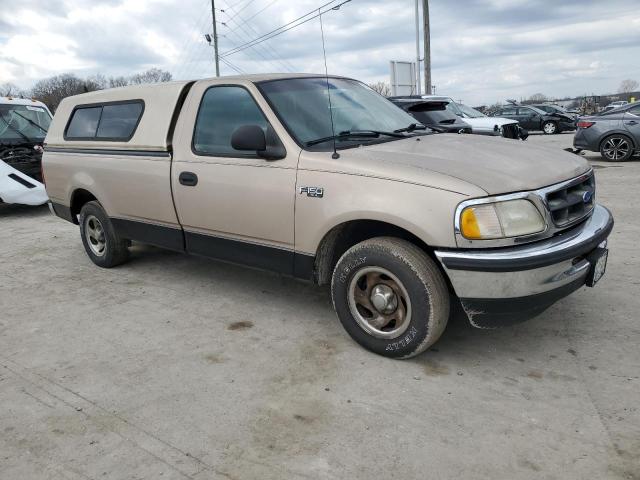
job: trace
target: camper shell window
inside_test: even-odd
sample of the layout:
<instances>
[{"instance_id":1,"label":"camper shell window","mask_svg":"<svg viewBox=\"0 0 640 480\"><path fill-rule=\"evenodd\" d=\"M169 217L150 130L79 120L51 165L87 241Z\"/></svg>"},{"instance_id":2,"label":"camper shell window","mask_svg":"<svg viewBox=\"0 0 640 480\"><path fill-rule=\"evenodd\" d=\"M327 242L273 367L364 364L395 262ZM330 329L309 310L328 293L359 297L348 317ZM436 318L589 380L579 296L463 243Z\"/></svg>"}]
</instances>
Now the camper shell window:
<instances>
[{"instance_id":1,"label":"camper shell window","mask_svg":"<svg viewBox=\"0 0 640 480\"><path fill-rule=\"evenodd\" d=\"M88 105L81 105L74 108L65 131L64 140L124 141L128 141L133 137L144 111L144 103L141 99L121 102L111 102Z\"/></svg>"}]
</instances>

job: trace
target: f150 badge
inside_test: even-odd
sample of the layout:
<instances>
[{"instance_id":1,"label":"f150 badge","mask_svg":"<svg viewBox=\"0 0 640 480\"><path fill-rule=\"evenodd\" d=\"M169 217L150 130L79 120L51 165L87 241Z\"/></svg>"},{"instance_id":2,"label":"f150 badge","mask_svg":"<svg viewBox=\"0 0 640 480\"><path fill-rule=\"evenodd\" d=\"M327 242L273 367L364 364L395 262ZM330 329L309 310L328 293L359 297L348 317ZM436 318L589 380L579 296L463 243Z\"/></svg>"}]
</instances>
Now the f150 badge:
<instances>
[{"instance_id":1,"label":"f150 badge","mask_svg":"<svg viewBox=\"0 0 640 480\"><path fill-rule=\"evenodd\" d=\"M299 193L301 194L305 194L309 197L319 198L323 198L324 194L324 188L322 187L300 187L299 189Z\"/></svg>"}]
</instances>

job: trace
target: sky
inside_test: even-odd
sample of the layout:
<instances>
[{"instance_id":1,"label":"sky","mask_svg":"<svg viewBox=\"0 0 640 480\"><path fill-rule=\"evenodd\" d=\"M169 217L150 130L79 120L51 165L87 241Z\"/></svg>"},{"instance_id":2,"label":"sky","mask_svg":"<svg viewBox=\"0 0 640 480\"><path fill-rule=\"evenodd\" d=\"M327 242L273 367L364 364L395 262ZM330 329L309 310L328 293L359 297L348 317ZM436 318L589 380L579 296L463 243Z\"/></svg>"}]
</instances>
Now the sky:
<instances>
[{"instance_id":1,"label":"sky","mask_svg":"<svg viewBox=\"0 0 640 480\"><path fill-rule=\"evenodd\" d=\"M521 99L539 92L554 98L616 92L621 81L628 78L640 81L640 0L430 0L432 76L438 94L448 95L472 105L489 104L509 98ZM39 79L68 72L83 77L99 73L109 76L129 75L154 67L170 71L175 79L214 77L213 49L202 36L211 32L211 0L0 0L0 83L11 82L26 89ZM415 61L415 0L352 0L337 10L323 15L328 72L356 78L366 82L389 81L389 60ZM324 72L320 24L316 18L259 45L223 57L227 63L221 63L221 75L236 74L231 66L245 73L284 72ZM330 0L216 0L220 54L226 53L317 8Z\"/></svg>"}]
</instances>

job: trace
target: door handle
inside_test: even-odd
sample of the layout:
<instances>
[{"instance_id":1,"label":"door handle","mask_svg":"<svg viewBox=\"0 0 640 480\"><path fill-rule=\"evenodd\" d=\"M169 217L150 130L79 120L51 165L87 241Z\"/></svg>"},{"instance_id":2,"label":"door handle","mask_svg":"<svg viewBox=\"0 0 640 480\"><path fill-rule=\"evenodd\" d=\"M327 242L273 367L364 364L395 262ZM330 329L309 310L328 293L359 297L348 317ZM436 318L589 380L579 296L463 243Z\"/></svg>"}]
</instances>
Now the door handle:
<instances>
[{"instance_id":1,"label":"door handle","mask_svg":"<svg viewBox=\"0 0 640 480\"><path fill-rule=\"evenodd\" d=\"M191 172L181 172L179 176L179 181L181 185L188 186L196 186L198 182L198 178L196 174Z\"/></svg>"},{"instance_id":2,"label":"door handle","mask_svg":"<svg viewBox=\"0 0 640 480\"><path fill-rule=\"evenodd\" d=\"M630 125L634 125L638 124L638 122L634 120L630 120L632 121L626 121L625 124Z\"/></svg>"}]
</instances>

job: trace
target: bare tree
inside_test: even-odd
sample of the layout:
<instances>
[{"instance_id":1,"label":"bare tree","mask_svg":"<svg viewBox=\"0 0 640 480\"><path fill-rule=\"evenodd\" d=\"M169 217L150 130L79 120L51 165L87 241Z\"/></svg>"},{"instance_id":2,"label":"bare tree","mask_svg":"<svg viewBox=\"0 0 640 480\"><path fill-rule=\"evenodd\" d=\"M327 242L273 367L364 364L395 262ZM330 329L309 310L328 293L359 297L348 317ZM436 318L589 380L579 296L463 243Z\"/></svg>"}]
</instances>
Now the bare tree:
<instances>
[{"instance_id":1,"label":"bare tree","mask_svg":"<svg viewBox=\"0 0 640 480\"><path fill-rule=\"evenodd\" d=\"M129 80L125 77L123 76L120 76L116 77L110 77L108 80L108 88L113 88L126 86L129 84Z\"/></svg>"},{"instance_id":2,"label":"bare tree","mask_svg":"<svg viewBox=\"0 0 640 480\"><path fill-rule=\"evenodd\" d=\"M152 83L167 82L172 80L172 76L170 72L161 70L156 68L151 68L145 72L137 74L132 75L129 79L129 84L143 84Z\"/></svg>"},{"instance_id":3,"label":"bare tree","mask_svg":"<svg viewBox=\"0 0 640 480\"><path fill-rule=\"evenodd\" d=\"M369 85L372 89L381 95L387 97L391 95L391 89L389 84L385 82L381 81Z\"/></svg>"},{"instance_id":4,"label":"bare tree","mask_svg":"<svg viewBox=\"0 0 640 480\"><path fill-rule=\"evenodd\" d=\"M622 81L619 87L618 92L621 93L630 93L635 91L639 88L640 84L635 80L631 79L627 79Z\"/></svg>"},{"instance_id":5,"label":"bare tree","mask_svg":"<svg viewBox=\"0 0 640 480\"><path fill-rule=\"evenodd\" d=\"M46 103L52 111L55 111L62 100L68 96L75 95L92 91L136 84L140 84L171 81L171 75L169 72L154 68L145 72L126 77L122 76L116 77L106 77L102 74L98 74L82 79L72 74L64 74L40 80L36 83L31 91L31 96ZM18 89L14 86L10 87L17 91ZM2 92L4 86L1 86L0 92Z\"/></svg>"},{"instance_id":6,"label":"bare tree","mask_svg":"<svg viewBox=\"0 0 640 480\"><path fill-rule=\"evenodd\" d=\"M54 112L62 100L67 97L99 89L100 86L93 81L87 81L79 78L72 74L64 74L37 81L31 92L31 96L45 103Z\"/></svg>"},{"instance_id":7,"label":"bare tree","mask_svg":"<svg viewBox=\"0 0 640 480\"><path fill-rule=\"evenodd\" d=\"M549 97L541 93L536 93L532 95L531 95L528 100L532 102L544 102L549 100Z\"/></svg>"},{"instance_id":8,"label":"bare tree","mask_svg":"<svg viewBox=\"0 0 640 480\"><path fill-rule=\"evenodd\" d=\"M9 96L18 96L24 93L21 89L14 84L9 82L0 84L0 96L8 97Z\"/></svg>"}]
</instances>

